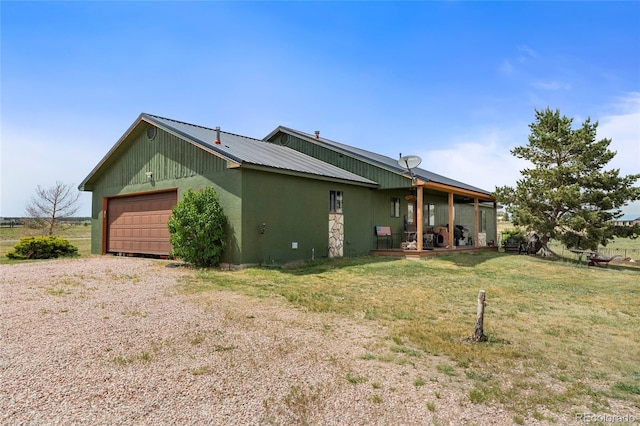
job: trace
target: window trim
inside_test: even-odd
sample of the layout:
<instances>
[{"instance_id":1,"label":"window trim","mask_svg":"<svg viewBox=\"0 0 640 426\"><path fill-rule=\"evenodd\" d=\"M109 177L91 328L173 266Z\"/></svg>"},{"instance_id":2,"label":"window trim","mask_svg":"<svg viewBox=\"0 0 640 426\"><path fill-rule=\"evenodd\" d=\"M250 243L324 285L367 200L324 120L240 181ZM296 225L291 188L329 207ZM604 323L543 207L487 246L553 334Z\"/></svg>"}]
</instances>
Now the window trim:
<instances>
[{"instance_id":1,"label":"window trim","mask_svg":"<svg viewBox=\"0 0 640 426\"><path fill-rule=\"evenodd\" d=\"M397 218L399 218L401 213L401 209L400 198L394 198L393 196L390 200L390 206L391 210L390 211L390 217Z\"/></svg>"},{"instance_id":2,"label":"window trim","mask_svg":"<svg viewBox=\"0 0 640 426\"><path fill-rule=\"evenodd\" d=\"M329 213L342 214L343 212L343 201L344 195L343 191L335 190L329 190Z\"/></svg>"}]
</instances>

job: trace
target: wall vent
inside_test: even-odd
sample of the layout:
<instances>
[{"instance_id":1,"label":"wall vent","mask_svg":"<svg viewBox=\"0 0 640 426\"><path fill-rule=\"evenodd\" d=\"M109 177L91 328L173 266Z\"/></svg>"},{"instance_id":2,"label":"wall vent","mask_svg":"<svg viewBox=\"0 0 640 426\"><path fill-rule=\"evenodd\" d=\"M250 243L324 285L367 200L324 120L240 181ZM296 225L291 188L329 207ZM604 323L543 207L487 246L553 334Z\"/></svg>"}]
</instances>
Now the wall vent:
<instances>
[{"instance_id":1,"label":"wall vent","mask_svg":"<svg viewBox=\"0 0 640 426\"><path fill-rule=\"evenodd\" d=\"M153 140L155 137L157 132L157 128L155 126L151 125L150 124L147 128L146 135L147 133L147 137L149 140Z\"/></svg>"}]
</instances>

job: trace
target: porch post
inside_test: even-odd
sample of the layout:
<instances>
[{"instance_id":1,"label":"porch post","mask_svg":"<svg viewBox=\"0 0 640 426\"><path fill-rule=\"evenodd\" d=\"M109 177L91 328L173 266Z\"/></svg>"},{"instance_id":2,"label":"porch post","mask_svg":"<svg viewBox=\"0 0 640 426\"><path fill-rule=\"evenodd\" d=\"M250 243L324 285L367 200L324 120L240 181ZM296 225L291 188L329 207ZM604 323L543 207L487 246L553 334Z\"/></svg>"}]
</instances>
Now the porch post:
<instances>
[{"instance_id":1,"label":"porch post","mask_svg":"<svg viewBox=\"0 0 640 426\"><path fill-rule=\"evenodd\" d=\"M453 192L448 192L448 226L449 240L448 244L450 249L455 247L454 241L455 235L454 231L455 227L454 206L454 196Z\"/></svg>"},{"instance_id":2,"label":"porch post","mask_svg":"<svg viewBox=\"0 0 640 426\"><path fill-rule=\"evenodd\" d=\"M478 247L479 222L479 202L478 197L474 198L474 247Z\"/></svg>"},{"instance_id":3,"label":"porch post","mask_svg":"<svg viewBox=\"0 0 640 426\"><path fill-rule=\"evenodd\" d=\"M493 212L494 232L494 244L497 248L498 246L498 235L497 216L497 203L495 200L493 203Z\"/></svg>"},{"instance_id":4,"label":"porch post","mask_svg":"<svg viewBox=\"0 0 640 426\"><path fill-rule=\"evenodd\" d=\"M417 188L417 204L416 208L417 212L416 218L417 218L416 230L417 246L417 251L419 252L423 250L423 208L424 210L423 201L423 186L420 184Z\"/></svg>"}]
</instances>

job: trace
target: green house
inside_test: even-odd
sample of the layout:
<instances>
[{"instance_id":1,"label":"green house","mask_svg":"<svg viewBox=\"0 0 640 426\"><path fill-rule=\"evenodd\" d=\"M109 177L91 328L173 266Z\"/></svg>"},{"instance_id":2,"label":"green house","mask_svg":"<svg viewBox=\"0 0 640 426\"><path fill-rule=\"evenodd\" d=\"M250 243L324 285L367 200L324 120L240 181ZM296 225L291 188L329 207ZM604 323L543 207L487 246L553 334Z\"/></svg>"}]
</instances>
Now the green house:
<instances>
[{"instance_id":1,"label":"green house","mask_svg":"<svg viewBox=\"0 0 640 426\"><path fill-rule=\"evenodd\" d=\"M167 225L172 208L189 188L196 190L209 186L214 186L228 220L228 240L222 261L231 265L246 265L280 263L326 257L357 256L377 251L381 254L403 255L425 255L435 251L479 249L492 246L496 238L496 202L489 192L427 171L394 159L320 137L319 132L313 135L280 126L262 140L142 113L79 186L80 190L92 192L92 254L128 254L166 256L171 250ZM389 230L391 235L379 235L381 230Z\"/></svg>"}]
</instances>

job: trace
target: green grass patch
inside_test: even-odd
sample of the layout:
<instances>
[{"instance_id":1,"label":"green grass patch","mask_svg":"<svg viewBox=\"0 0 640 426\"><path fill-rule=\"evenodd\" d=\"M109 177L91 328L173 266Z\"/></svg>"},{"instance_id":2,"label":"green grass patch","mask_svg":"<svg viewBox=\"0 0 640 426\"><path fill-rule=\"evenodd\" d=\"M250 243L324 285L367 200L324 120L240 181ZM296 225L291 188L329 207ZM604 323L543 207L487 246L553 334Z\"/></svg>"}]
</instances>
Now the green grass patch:
<instances>
[{"instance_id":1,"label":"green grass patch","mask_svg":"<svg viewBox=\"0 0 640 426\"><path fill-rule=\"evenodd\" d=\"M451 376L458 376L459 374L452 365L437 365L436 369L440 372L446 375Z\"/></svg>"},{"instance_id":2,"label":"green grass patch","mask_svg":"<svg viewBox=\"0 0 640 426\"><path fill-rule=\"evenodd\" d=\"M360 358L364 360L373 360L377 358L376 355L368 353L366 354L361 356Z\"/></svg>"},{"instance_id":3,"label":"green grass patch","mask_svg":"<svg viewBox=\"0 0 640 426\"><path fill-rule=\"evenodd\" d=\"M379 394L375 394L370 397L371 402L376 403L380 403L382 402L382 398Z\"/></svg>"},{"instance_id":4,"label":"green grass patch","mask_svg":"<svg viewBox=\"0 0 640 426\"><path fill-rule=\"evenodd\" d=\"M66 296L71 294L72 293L70 290L63 288L49 288L45 291L50 295L55 296Z\"/></svg>"},{"instance_id":5,"label":"green grass patch","mask_svg":"<svg viewBox=\"0 0 640 426\"><path fill-rule=\"evenodd\" d=\"M368 379L362 376L354 375L350 372L348 373L347 374L347 381L352 384L357 384L366 382Z\"/></svg>"},{"instance_id":6,"label":"green grass patch","mask_svg":"<svg viewBox=\"0 0 640 426\"><path fill-rule=\"evenodd\" d=\"M419 261L402 260L376 257L350 258L316 261L295 268L267 269L248 269L231 272L204 270L184 281L182 292L198 295L198 300L214 303L216 291L234 291L258 298L279 298L308 311L341 315L348 321L355 316L387 328L392 341L389 355L378 354L377 360L392 362L398 354L404 355L403 361L426 354L444 357L436 367L440 373L470 383L468 398L471 402L485 404L502 403L522 419L547 410L563 414L574 407L588 407L593 411L607 409L607 398L614 398L630 407L640 406L638 366L640 362L640 268L589 268L569 262L491 252L474 254L450 254ZM480 289L486 290L485 332L489 341L481 344L470 343L466 338L472 334L475 322L477 295ZM348 374L347 381L357 384L359 376Z\"/></svg>"}]
</instances>

